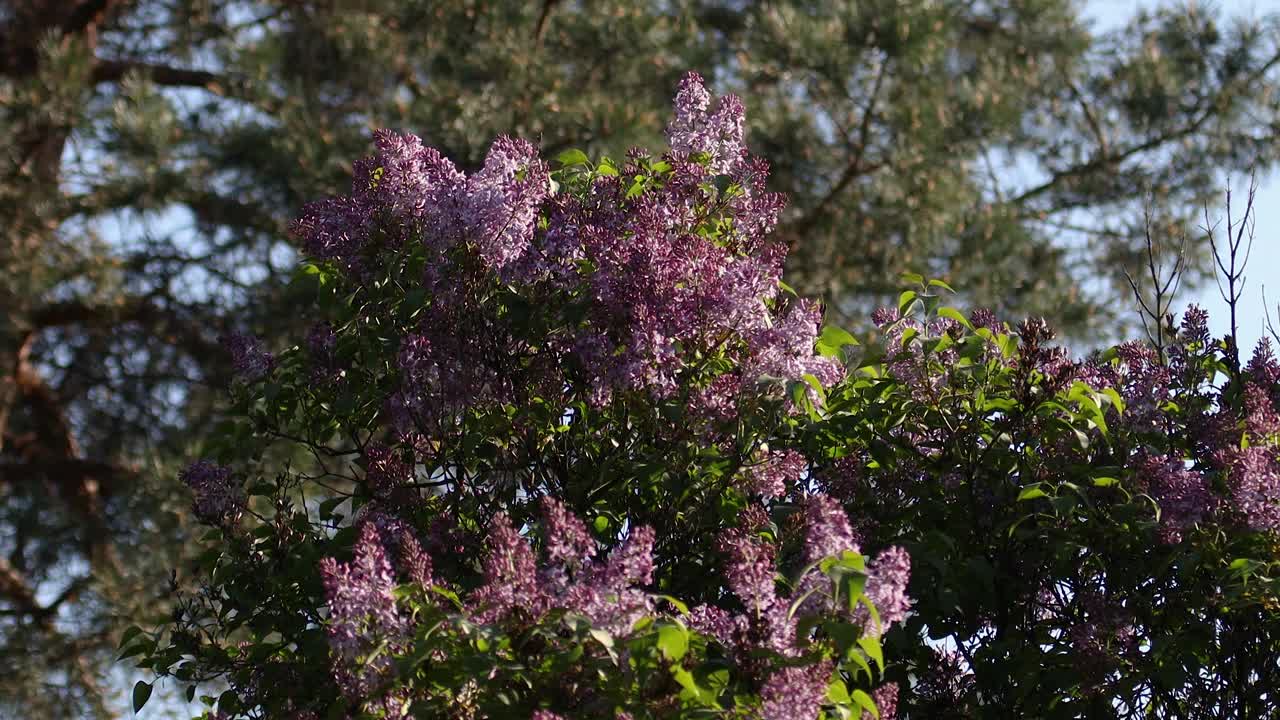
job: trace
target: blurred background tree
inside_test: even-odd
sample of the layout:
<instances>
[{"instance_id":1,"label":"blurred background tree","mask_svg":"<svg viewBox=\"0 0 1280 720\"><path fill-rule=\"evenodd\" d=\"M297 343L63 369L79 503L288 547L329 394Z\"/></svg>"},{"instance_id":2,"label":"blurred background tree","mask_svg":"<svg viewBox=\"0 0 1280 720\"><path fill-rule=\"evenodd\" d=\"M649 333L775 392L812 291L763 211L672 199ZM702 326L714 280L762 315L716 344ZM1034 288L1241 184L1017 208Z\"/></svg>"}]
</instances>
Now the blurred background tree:
<instances>
[{"instance_id":1,"label":"blurred background tree","mask_svg":"<svg viewBox=\"0 0 1280 720\"><path fill-rule=\"evenodd\" d=\"M409 129L468 169L477 167L492 135L510 133L538 140L548 155L573 147L620 156L632 145L657 142L676 80L688 69L700 70L717 90L740 93L749 108L751 148L774 163L773 188L790 193L792 205L778 234L793 247L787 275L801 293L825 298L830 319L853 325L897 288L897 272L909 269L947 278L974 303L1017 315L1042 314L1075 339L1095 340L1118 331L1129 302L1122 272L1143 253L1144 205L1157 235L1179 237L1231 174L1275 165L1280 48L1274 19L1237 23L1191 4L1138 15L1124 28L1099 34L1080 19L1084 3L1065 0L849 0L845 2L428 2L417 0L222 2L207 0L0 0L0 305L0 698L26 717L110 716L124 693L109 667L122 618L164 611L169 569L182 565L186 497L173 480L175 463L194 452L212 422L227 360L216 344L222 331L255 331L270 340L295 323L286 286L294 258L286 227L303 202L344 191L348 159L366 153L374 128ZM1191 268L1205 268L1205 248L1191 244Z\"/></svg>"}]
</instances>

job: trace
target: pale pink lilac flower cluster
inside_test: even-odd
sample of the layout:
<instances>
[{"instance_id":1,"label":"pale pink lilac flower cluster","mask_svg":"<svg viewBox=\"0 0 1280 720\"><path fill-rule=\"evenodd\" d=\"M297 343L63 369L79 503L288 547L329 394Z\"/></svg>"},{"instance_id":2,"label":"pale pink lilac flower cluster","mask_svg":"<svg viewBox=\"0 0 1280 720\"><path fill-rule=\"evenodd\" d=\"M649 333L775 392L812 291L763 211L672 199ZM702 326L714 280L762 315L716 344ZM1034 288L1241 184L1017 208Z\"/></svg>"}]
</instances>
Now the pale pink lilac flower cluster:
<instances>
[{"instance_id":1,"label":"pale pink lilac flower cluster","mask_svg":"<svg viewBox=\"0 0 1280 720\"><path fill-rule=\"evenodd\" d=\"M1245 384L1243 403L1245 429L1249 437L1248 447L1242 447L1238 441L1230 443L1217 455L1227 469L1233 508L1252 530L1280 532L1280 436L1280 413L1276 412L1280 399L1280 363L1275 358L1268 338L1262 338L1245 369L1245 374L1250 380ZM1228 436L1228 440L1237 440L1238 436Z\"/></svg>"},{"instance_id":2,"label":"pale pink lilac flower cluster","mask_svg":"<svg viewBox=\"0 0 1280 720\"><path fill-rule=\"evenodd\" d=\"M1172 370L1160 362L1160 357L1149 344L1133 341L1119 345L1114 349L1118 362L1104 362L1096 358L1078 367L1078 378L1095 388L1115 388L1126 404L1122 419L1124 426L1141 433L1161 433L1165 431L1162 406L1169 399L1174 379Z\"/></svg>"},{"instance_id":3,"label":"pale pink lilac flower cluster","mask_svg":"<svg viewBox=\"0 0 1280 720\"><path fill-rule=\"evenodd\" d=\"M734 95L722 96L713 111L711 97L699 75L691 72L680 83L675 100L675 116L666 131L673 153L683 156L705 154L709 157L709 169L715 174L727 174L738 170L747 158L744 136L745 128L745 115L742 101Z\"/></svg>"},{"instance_id":4,"label":"pale pink lilac flower cluster","mask_svg":"<svg viewBox=\"0 0 1280 720\"><path fill-rule=\"evenodd\" d=\"M1249 528L1260 531L1280 531L1280 460L1277 456L1277 448L1263 445L1252 445L1246 448L1230 448L1222 452L1230 478L1231 498L1233 508L1242 518Z\"/></svg>"},{"instance_id":5,"label":"pale pink lilac flower cluster","mask_svg":"<svg viewBox=\"0 0 1280 720\"><path fill-rule=\"evenodd\" d=\"M206 460L200 460L193 463L179 473L179 480L191 489L194 495L193 510L199 520L214 526L229 527L238 522L246 507L246 498L240 483L235 480L231 469Z\"/></svg>"},{"instance_id":6,"label":"pale pink lilac flower cluster","mask_svg":"<svg viewBox=\"0 0 1280 720\"><path fill-rule=\"evenodd\" d=\"M964 711L971 701L976 685L976 677L961 652L955 649L931 649L932 658L911 690L917 706L926 705L933 707L940 713L949 711L956 713L956 717L970 717Z\"/></svg>"},{"instance_id":7,"label":"pale pink lilac flower cluster","mask_svg":"<svg viewBox=\"0 0 1280 720\"><path fill-rule=\"evenodd\" d=\"M1074 649L1077 668L1087 679L1086 692L1097 692L1108 672L1137 646L1132 619L1124 608L1093 591L1082 591L1078 600L1077 615L1068 631L1067 635Z\"/></svg>"},{"instance_id":8,"label":"pale pink lilac flower cluster","mask_svg":"<svg viewBox=\"0 0 1280 720\"><path fill-rule=\"evenodd\" d=\"M365 471L364 482L371 495L379 499L389 499L394 492L412 482L414 478L414 468L402 459L397 452L381 443L371 443L364 449Z\"/></svg>"},{"instance_id":9,"label":"pale pink lilac flower cluster","mask_svg":"<svg viewBox=\"0 0 1280 720\"><path fill-rule=\"evenodd\" d=\"M886 353L885 366L888 373L900 381L921 399L934 398L947 381L947 374L933 371L930 363L939 363L944 367L950 366L954 361L956 354L954 349L947 349L929 358L921 349L926 342L938 339L944 334L956 332L959 327L954 321L946 318L936 318L926 325L914 317L901 317L897 309L885 307L872 312L872 320L882 334Z\"/></svg>"},{"instance_id":10,"label":"pale pink lilac flower cluster","mask_svg":"<svg viewBox=\"0 0 1280 720\"><path fill-rule=\"evenodd\" d=\"M865 592L879 613L879 623L864 621L864 633L878 637L889 628L905 619L910 610L911 601L907 594L907 588L910 576L910 556L904 548L893 546L885 550L868 563L868 580ZM861 605L858 609L860 617L866 617L867 612Z\"/></svg>"},{"instance_id":11,"label":"pale pink lilac flower cluster","mask_svg":"<svg viewBox=\"0 0 1280 720\"><path fill-rule=\"evenodd\" d=\"M746 467L745 472L747 490L766 498L782 497L801 477L807 467L807 461L803 455L793 449L784 451L766 451L757 463Z\"/></svg>"}]
</instances>

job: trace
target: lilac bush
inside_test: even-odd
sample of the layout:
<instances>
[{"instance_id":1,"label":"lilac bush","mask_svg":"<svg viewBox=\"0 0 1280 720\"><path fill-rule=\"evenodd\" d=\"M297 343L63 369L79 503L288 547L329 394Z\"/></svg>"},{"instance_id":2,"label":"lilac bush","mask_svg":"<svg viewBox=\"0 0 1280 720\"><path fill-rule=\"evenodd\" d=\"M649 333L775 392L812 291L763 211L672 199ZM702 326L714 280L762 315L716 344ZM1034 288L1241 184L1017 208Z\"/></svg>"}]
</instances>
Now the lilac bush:
<instances>
[{"instance_id":1,"label":"lilac bush","mask_svg":"<svg viewBox=\"0 0 1280 720\"><path fill-rule=\"evenodd\" d=\"M795 297L779 279L786 250L770 238L785 201L767 190L768 165L746 153L742 101L711 98L696 74L681 82L664 155L634 149L620 162L569 151L547 162L527 140L499 137L476 172L465 172L412 135L379 131L374 155L355 164L351 193L308 205L293 230L309 256L294 287L317 298L315 323L301 344L272 355L249 337L228 338L239 372L224 441L183 475L196 494L197 516L214 527L192 591L182 594L172 623L158 633L135 633L147 666L192 686L220 682L228 689L209 700L221 717L801 717L875 715L887 662L878 638L909 615L910 558L898 545L864 558L846 510L815 487L797 429L821 416L823 398L846 374L836 348L823 344L819 306Z\"/></svg>"},{"instance_id":2,"label":"lilac bush","mask_svg":"<svg viewBox=\"0 0 1280 720\"><path fill-rule=\"evenodd\" d=\"M848 380L825 393L825 417L807 427L801 448L820 487L866 520L859 528L864 551L898 544L910 553L909 613L882 639L894 661L885 677L897 690L892 704L900 717L1269 717L1280 711L1280 615L1276 519L1280 510L1279 366L1264 339L1242 372L1231 367L1232 338L1211 338L1203 310L1189 307L1164 354L1142 342L1128 342L1077 360L1052 344L1052 332L1042 320L1028 320L1013 328L985 310L967 315L943 304L950 288L914 275L898 306L876 312L880 338L866 349ZM895 573L893 555L885 551L867 567L870 577ZM899 602L868 587L868 594L882 615L894 615Z\"/></svg>"},{"instance_id":3,"label":"lilac bush","mask_svg":"<svg viewBox=\"0 0 1280 720\"><path fill-rule=\"evenodd\" d=\"M745 151L741 100L712 97L692 73L679 86L665 154L631 150L621 162L570 150L548 161L523 139L498 138L480 168L468 173L409 134L378 132L375 155L356 163L350 194L309 204L293 229L308 255L293 289L315 299L315 326L299 344L272 355L249 337L228 339L241 376L230 386L233 413L204 457L183 473L210 543L165 624L126 633L124 654L190 688L224 687L206 700L221 717L525 718L1266 717L1280 712L1280 558L1280 365L1265 343L1241 371L1229 359L1234 340L1211 338L1203 311L1191 308L1167 348L1132 341L1078 360L1056 345L1050 325L1033 317L1013 326L983 308L967 314L945 304L947 283L911 275L897 305L872 314L877 330L865 343L823 322L819 304L796 297L779 278L786 250L770 237L785 203L767 190L768 164Z\"/></svg>"}]
</instances>

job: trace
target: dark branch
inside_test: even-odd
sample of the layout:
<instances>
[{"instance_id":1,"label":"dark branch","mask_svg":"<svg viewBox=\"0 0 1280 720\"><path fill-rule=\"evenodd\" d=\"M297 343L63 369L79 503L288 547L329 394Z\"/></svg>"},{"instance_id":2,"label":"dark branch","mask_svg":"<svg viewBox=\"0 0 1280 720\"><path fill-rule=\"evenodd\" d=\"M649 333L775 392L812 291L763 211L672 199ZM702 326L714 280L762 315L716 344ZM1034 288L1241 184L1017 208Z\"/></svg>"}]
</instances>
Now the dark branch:
<instances>
[{"instance_id":1,"label":"dark branch","mask_svg":"<svg viewBox=\"0 0 1280 720\"><path fill-rule=\"evenodd\" d=\"M219 95L224 95L228 89L228 80L212 72L147 63L134 60L98 59L92 69L90 77L92 84L117 83L128 73L137 72L156 84L161 86L202 88Z\"/></svg>"}]
</instances>

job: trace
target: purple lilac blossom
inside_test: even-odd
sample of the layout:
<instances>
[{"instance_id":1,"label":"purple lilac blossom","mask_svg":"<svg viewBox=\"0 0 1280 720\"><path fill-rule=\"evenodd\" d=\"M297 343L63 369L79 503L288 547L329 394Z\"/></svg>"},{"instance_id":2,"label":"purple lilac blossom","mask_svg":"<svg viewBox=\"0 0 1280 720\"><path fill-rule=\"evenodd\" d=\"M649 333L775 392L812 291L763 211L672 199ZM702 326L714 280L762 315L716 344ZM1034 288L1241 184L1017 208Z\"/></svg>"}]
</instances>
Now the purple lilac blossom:
<instances>
[{"instance_id":1,"label":"purple lilac blossom","mask_svg":"<svg viewBox=\"0 0 1280 720\"><path fill-rule=\"evenodd\" d=\"M806 535L804 553L805 563L812 563L827 557L837 557L845 551L859 553L859 545L846 513L835 499L825 495L815 494L806 500L804 510L806 521Z\"/></svg>"},{"instance_id":2,"label":"purple lilac blossom","mask_svg":"<svg viewBox=\"0 0 1280 720\"><path fill-rule=\"evenodd\" d=\"M780 497L785 494L789 485L798 482L807 466L807 462L803 455L793 450L784 451L767 451L760 461L746 468L747 489L766 498Z\"/></svg>"},{"instance_id":3,"label":"purple lilac blossom","mask_svg":"<svg viewBox=\"0 0 1280 720\"><path fill-rule=\"evenodd\" d=\"M254 337L237 333L230 333L219 338L221 343L231 355L233 366L237 375L244 380L251 382L259 380L269 373L274 366L275 362L273 355L262 348L260 342Z\"/></svg>"},{"instance_id":4,"label":"purple lilac blossom","mask_svg":"<svg viewBox=\"0 0 1280 720\"><path fill-rule=\"evenodd\" d=\"M530 378L514 377L504 359L528 354L529 345L574 356L572 362L534 358L524 368L538 368L540 388L564 388L563 367L584 369L582 392L597 406L611 401L617 391L641 391L657 399L672 396L691 356L726 354L748 370L707 387L702 400L712 419L732 418L737 394L761 391L754 381L763 374L794 381L810 374L828 386L844 377L840 364L812 352L821 314L816 305L798 302L778 318L773 307L786 248L767 238L786 202L780 194L766 192L767 162L747 156L742 141L744 122L741 102L729 96L714 104L696 74L682 81L671 128L672 153L665 157L670 168L652 188L634 197L617 177L600 176L579 193L553 194L547 168L529 142L503 137L493 143L483 168L469 178L413 135L379 132L376 155L357 163L351 196L309 205L294 229L314 258L369 269L386 259L378 252L414 241L423 244L432 258L422 282L428 298L422 326L401 343L401 386L385 403L405 439L450 428L463 410L513 400L512 389L528 387ZM570 338L529 338L517 343L506 323L474 305L483 287L496 281L549 292L588 292L587 316ZM721 172L729 174L738 189L724 197L707 180ZM645 172L643 152L633 152L623 175ZM710 237L698 229L716 221L723 230ZM690 159L705 152L710 168Z\"/></svg>"},{"instance_id":5,"label":"purple lilac blossom","mask_svg":"<svg viewBox=\"0 0 1280 720\"><path fill-rule=\"evenodd\" d=\"M1246 382L1243 395L1246 430L1254 437L1263 440L1280 432L1280 417L1277 413L1272 400L1266 388L1253 382Z\"/></svg>"},{"instance_id":6,"label":"purple lilac blossom","mask_svg":"<svg viewBox=\"0 0 1280 720\"><path fill-rule=\"evenodd\" d=\"M820 326L821 314L817 303L798 301L778 324L756 334L751 340L755 354L747 362L748 373L758 376L767 375L792 380L801 380L806 373L815 376L823 386L832 386L844 378L844 367L832 359L814 355L813 348Z\"/></svg>"},{"instance_id":7,"label":"purple lilac blossom","mask_svg":"<svg viewBox=\"0 0 1280 720\"><path fill-rule=\"evenodd\" d=\"M226 527L233 525L239 520L246 506L246 498L240 484L234 479L230 469L206 460L200 460L193 463L179 473L179 479L192 490L194 497L193 510L196 516L202 521L215 526Z\"/></svg>"},{"instance_id":8,"label":"purple lilac blossom","mask_svg":"<svg viewBox=\"0 0 1280 720\"><path fill-rule=\"evenodd\" d=\"M690 71L681 82L675 100L675 116L667 129L667 136L673 152L683 155L706 154L709 159L709 169L716 174L732 173L744 159L746 152L744 143L745 115L741 100L731 95L723 96L712 111L710 93L706 90L702 77Z\"/></svg>"},{"instance_id":9,"label":"purple lilac blossom","mask_svg":"<svg viewBox=\"0 0 1280 720\"><path fill-rule=\"evenodd\" d=\"M513 612L520 611L534 617L542 615L548 601L539 581L535 556L531 547L519 534L505 514L500 513L493 518L489 534L489 553L484 565L485 583L469 598L476 609L474 615L477 622L490 623L504 619Z\"/></svg>"},{"instance_id":10,"label":"purple lilac blossom","mask_svg":"<svg viewBox=\"0 0 1280 720\"><path fill-rule=\"evenodd\" d=\"M1245 367L1245 371L1258 385L1268 388L1276 388L1280 383L1280 364L1273 351L1270 338L1264 336L1257 344L1249 362Z\"/></svg>"},{"instance_id":11,"label":"purple lilac blossom","mask_svg":"<svg viewBox=\"0 0 1280 720\"><path fill-rule=\"evenodd\" d=\"M897 713L897 708L899 693L899 686L895 683L885 683L874 690L871 695L879 714L877 720L895 720ZM861 720L872 720L873 716L869 713L864 711Z\"/></svg>"},{"instance_id":12,"label":"purple lilac blossom","mask_svg":"<svg viewBox=\"0 0 1280 720\"><path fill-rule=\"evenodd\" d=\"M551 609L563 609L583 614L596 627L620 636L628 633L637 621L652 610L653 599L640 588L652 582L654 533L647 527L632 528L625 542L615 549L604 562L590 562L595 553L594 545L581 521L555 500L547 498L543 504L548 562L540 569L530 544L516 532L504 515L496 518L490 533L490 555L485 565L486 583L471 596L469 603L478 622L501 622L515 615L532 622Z\"/></svg>"},{"instance_id":13,"label":"purple lilac blossom","mask_svg":"<svg viewBox=\"0 0 1280 720\"><path fill-rule=\"evenodd\" d=\"M783 668L771 674L761 691L762 705L761 714L762 720L815 720L824 702L833 667L830 660L807 666Z\"/></svg>"},{"instance_id":14,"label":"purple lilac blossom","mask_svg":"<svg viewBox=\"0 0 1280 720\"><path fill-rule=\"evenodd\" d=\"M1181 458L1166 456L1148 457L1139 463L1139 471L1142 475L1140 485L1145 487L1161 508L1161 539L1169 544L1180 542L1184 532L1201 522L1215 510L1216 498L1205 475L1188 468Z\"/></svg>"},{"instance_id":15,"label":"purple lilac blossom","mask_svg":"<svg viewBox=\"0 0 1280 720\"><path fill-rule=\"evenodd\" d=\"M329 614L328 629L334 677L344 695L350 699L379 706L394 699L370 697L374 690L394 673L393 656L407 646L411 632L410 622L399 612L393 592L396 585L393 569L384 549L377 526L372 523L362 524L350 563L342 563L331 557L321 560L320 567ZM386 646L371 659L370 654L384 642Z\"/></svg>"},{"instance_id":16,"label":"purple lilac blossom","mask_svg":"<svg viewBox=\"0 0 1280 720\"><path fill-rule=\"evenodd\" d=\"M364 449L365 469L365 484L372 495L376 498L383 499L389 497L396 489L414 481L414 471L411 465L403 461L397 452L380 443L372 443Z\"/></svg>"},{"instance_id":17,"label":"purple lilac blossom","mask_svg":"<svg viewBox=\"0 0 1280 720\"><path fill-rule=\"evenodd\" d=\"M866 593L878 612L880 621L878 626L873 622L866 625L863 631L877 637L894 624L904 620L911 607L911 601L906 592L910 576L910 557L906 550L900 547L894 546L883 551L873 560L868 563L868 577ZM860 612L865 609L859 606Z\"/></svg>"},{"instance_id":18,"label":"purple lilac blossom","mask_svg":"<svg viewBox=\"0 0 1280 720\"><path fill-rule=\"evenodd\" d=\"M1252 445L1244 449L1232 448L1224 453L1228 462L1232 503L1235 511L1241 515L1249 528L1258 531L1280 531L1280 465L1275 448L1262 445Z\"/></svg>"},{"instance_id":19,"label":"purple lilac blossom","mask_svg":"<svg viewBox=\"0 0 1280 720\"><path fill-rule=\"evenodd\" d=\"M1094 591L1086 590L1081 592L1078 599L1079 613L1066 634L1075 652L1075 660L1078 670L1085 676L1087 683L1085 690L1088 694L1097 692L1109 670L1127 653L1132 651L1136 645L1132 620L1123 608Z\"/></svg>"},{"instance_id":20,"label":"purple lilac blossom","mask_svg":"<svg viewBox=\"0 0 1280 720\"><path fill-rule=\"evenodd\" d=\"M461 216L467 227L470 240L476 244L480 256L490 268L500 271L521 258L528 249L536 222L538 209L550 192L551 182L547 165L537 157L537 148L527 141L503 136L495 140L489 151L483 168L468 180Z\"/></svg>"}]
</instances>

